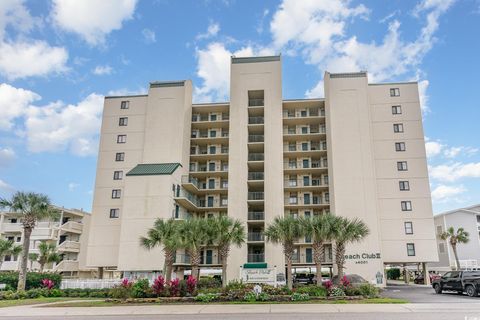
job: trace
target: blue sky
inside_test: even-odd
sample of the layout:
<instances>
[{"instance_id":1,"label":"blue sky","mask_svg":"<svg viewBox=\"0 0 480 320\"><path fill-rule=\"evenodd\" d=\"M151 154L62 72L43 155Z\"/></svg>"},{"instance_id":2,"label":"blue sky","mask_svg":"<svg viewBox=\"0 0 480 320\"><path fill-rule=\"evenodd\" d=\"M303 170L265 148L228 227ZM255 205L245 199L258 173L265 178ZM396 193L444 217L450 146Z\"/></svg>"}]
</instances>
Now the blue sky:
<instances>
[{"instance_id":1,"label":"blue sky","mask_svg":"<svg viewBox=\"0 0 480 320\"><path fill-rule=\"evenodd\" d=\"M0 173L0 197L9 197L16 189L47 193L55 204L91 210L102 107L104 95L145 93L148 81L156 80L192 79L195 87L194 99L198 102L228 100L229 56L283 54L283 98L322 97L322 74L327 70L334 72L368 70L370 81L419 81L422 102L434 213L480 202L480 145L478 127L480 104L477 94L480 89L478 53L480 49L480 0L356 1L303 1L289 0L279 1L201 0L194 1L76 0L28 1L4 0L0 2Z\"/></svg>"}]
</instances>

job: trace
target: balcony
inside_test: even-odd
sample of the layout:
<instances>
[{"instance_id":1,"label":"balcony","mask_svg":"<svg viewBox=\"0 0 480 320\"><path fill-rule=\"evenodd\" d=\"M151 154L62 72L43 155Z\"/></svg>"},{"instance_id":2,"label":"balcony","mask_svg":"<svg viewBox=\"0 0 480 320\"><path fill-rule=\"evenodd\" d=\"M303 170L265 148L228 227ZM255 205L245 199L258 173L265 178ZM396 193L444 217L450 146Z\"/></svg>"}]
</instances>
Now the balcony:
<instances>
[{"instance_id":1,"label":"balcony","mask_svg":"<svg viewBox=\"0 0 480 320\"><path fill-rule=\"evenodd\" d=\"M290 209L313 208L317 208L328 207L329 203L328 199L323 199L321 195L313 195L315 196L307 197L287 197L284 201L285 209Z\"/></svg>"},{"instance_id":2,"label":"balcony","mask_svg":"<svg viewBox=\"0 0 480 320\"><path fill-rule=\"evenodd\" d=\"M63 260L55 266L54 269L55 272L72 272L79 271L79 262L75 260Z\"/></svg>"},{"instance_id":3,"label":"balcony","mask_svg":"<svg viewBox=\"0 0 480 320\"><path fill-rule=\"evenodd\" d=\"M285 179L284 182L284 189L287 190L298 191L307 190L315 190L328 189L328 183L322 183L322 179L320 178L315 178L311 179L307 179L309 180L301 179ZM323 179L328 181L328 177L327 179Z\"/></svg>"},{"instance_id":4,"label":"balcony","mask_svg":"<svg viewBox=\"0 0 480 320\"><path fill-rule=\"evenodd\" d=\"M249 117L248 122L249 125L263 125L264 123L264 117L258 116L254 117Z\"/></svg>"},{"instance_id":5,"label":"balcony","mask_svg":"<svg viewBox=\"0 0 480 320\"><path fill-rule=\"evenodd\" d=\"M81 233L82 233L83 228L83 224L77 221L69 220L71 221L68 221L61 226L62 231L63 231L80 234Z\"/></svg>"},{"instance_id":6,"label":"balcony","mask_svg":"<svg viewBox=\"0 0 480 320\"><path fill-rule=\"evenodd\" d=\"M248 157L248 161L264 161L265 157L264 158L264 153L249 153Z\"/></svg>"},{"instance_id":7,"label":"balcony","mask_svg":"<svg viewBox=\"0 0 480 320\"><path fill-rule=\"evenodd\" d=\"M208 129L213 127L218 128L228 128L229 124L229 117L228 113L224 113L220 116L221 115L210 115L210 116L206 114L193 114L192 117L192 128L197 129Z\"/></svg>"},{"instance_id":8,"label":"balcony","mask_svg":"<svg viewBox=\"0 0 480 320\"><path fill-rule=\"evenodd\" d=\"M201 182L197 179L193 177L186 175L182 175L181 180L182 185L188 192L195 193L202 193L204 194L213 191L220 193L227 193L228 187L228 181L224 180L216 181L212 184L206 181Z\"/></svg>"},{"instance_id":9,"label":"balcony","mask_svg":"<svg viewBox=\"0 0 480 320\"><path fill-rule=\"evenodd\" d=\"M189 265L191 262L190 256L186 254L176 254L174 260L174 264L179 265Z\"/></svg>"},{"instance_id":10,"label":"balcony","mask_svg":"<svg viewBox=\"0 0 480 320\"><path fill-rule=\"evenodd\" d=\"M249 263L263 263L265 261L264 254L265 253L262 253L258 254L248 254L247 261Z\"/></svg>"},{"instance_id":11,"label":"balcony","mask_svg":"<svg viewBox=\"0 0 480 320\"><path fill-rule=\"evenodd\" d=\"M2 225L2 232L17 233L21 233L23 229L23 225L20 223L12 223L4 222Z\"/></svg>"},{"instance_id":12,"label":"balcony","mask_svg":"<svg viewBox=\"0 0 480 320\"><path fill-rule=\"evenodd\" d=\"M264 199L264 192L248 192L248 200L251 201L263 201Z\"/></svg>"},{"instance_id":13,"label":"balcony","mask_svg":"<svg viewBox=\"0 0 480 320\"><path fill-rule=\"evenodd\" d=\"M249 172L248 175L248 180L264 180L264 172Z\"/></svg>"},{"instance_id":14,"label":"balcony","mask_svg":"<svg viewBox=\"0 0 480 320\"><path fill-rule=\"evenodd\" d=\"M224 130L220 131L220 130L215 131L215 133L211 132L209 134L208 130L204 130L206 131L192 131L191 135L192 143L194 143L198 145L215 144L228 144L229 132Z\"/></svg>"},{"instance_id":15,"label":"balcony","mask_svg":"<svg viewBox=\"0 0 480 320\"><path fill-rule=\"evenodd\" d=\"M248 241L251 242L263 242L264 240L264 236L263 232L248 232Z\"/></svg>"},{"instance_id":16,"label":"balcony","mask_svg":"<svg viewBox=\"0 0 480 320\"><path fill-rule=\"evenodd\" d=\"M308 160L296 161L295 160L291 161L284 161L284 172L287 173L292 174L313 173L317 173L327 171L328 167L328 162L326 158L321 159L323 160L316 160L312 161Z\"/></svg>"},{"instance_id":17,"label":"balcony","mask_svg":"<svg viewBox=\"0 0 480 320\"><path fill-rule=\"evenodd\" d=\"M248 138L248 142L251 143L263 143L264 141L264 135L249 135Z\"/></svg>"},{"instance_id":18,"label":"balcony","mask_svg":"<svg viewBox=\"0 0 480 320\"><path fill-rule=\"evenodd\" d=\"M283 131L284 141L291 142L301 140L313 140L317 141L321 139L325 139L326 129L325 125L310 125L307 127L302 126L284 127Z\"/></svg>"},{"instance_id":19,"label":"balcony","mask_svg":"<svg viewBox=\"0 0 480 320\"><path fill-rule=\"evenodd\" d=\"M251 98L248 101L248 106L251 107L259 107L264 106L264 99L259 99L261 98L257 99Z\"/></svg>"},{"instance_id":20,"label":"balcony","mask_svg":"<svg viewBox=\"0 0 480 320\"><path fill-rule=\"evenodd\" d=\"M250 212L248 212L248 220L251 221L263 221L264 219L264 212L254 211Z\"/></svg>"},{"instance_id":21,"label":"balcony","mask_svg":"<svg viewBox=\"0 0 480 320\"><path fill-rule=\"evenodd\" d=\"M80 242L67 240L67 241L62 242L57 248L59 252L79 252L80 250Z\"/></svg>"},{"instance_id":22,"label":"balcony","mask_svg":"<svg viewBox=\"0 0 480 320\"><path fill-rule=\"evenodd\" d=\"M204 148L192 146L191 150L190 151L190 156L191 160L211 159L212 160L228 160L228 155L229 149L227 146L223 146L219 147L219 146Z\"/></svg>"},{"instance_id":23,"label":"balcony","mask_svg":"<svg viewBox=\"0 0 480 320\"><path fill-rule=\"evenodd\" d=\"M304 109L300 110L294 109L284 110L283 113L283 117L286 118L298 118L319 117L324 117L325 115L325 110L322 108L307 108L309 109Z\"/></svg>"}]
</instances>

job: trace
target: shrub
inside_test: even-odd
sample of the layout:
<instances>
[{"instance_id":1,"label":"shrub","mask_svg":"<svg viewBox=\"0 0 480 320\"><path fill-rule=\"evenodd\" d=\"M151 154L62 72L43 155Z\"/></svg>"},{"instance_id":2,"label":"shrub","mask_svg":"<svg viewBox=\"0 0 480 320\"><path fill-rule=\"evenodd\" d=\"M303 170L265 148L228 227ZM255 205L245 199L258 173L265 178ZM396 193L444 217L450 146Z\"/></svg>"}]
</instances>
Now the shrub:
<instances>
[{"instance_id":1,"label":"shrub","mask_svg":"<svg viewBox=\"0 0 480 320\"><path fill-rule=\"evenodd\" d=\"M112 298L121 299L126 299L132 296L132 289L133 283L131 282L126 278L124 278L121 283L120 285L115 286L110 290L110 294Z\"/></svg>"},{"instance_id":2,"label":"shrub","mask_svg":"<svg viewBox=\"0 0 480 320\"><path fill-rule=\"evenodd\" d=\"M308 293L300 293L296 292L291 295L291 300L294 301L306 301L310 300L310 297Z\"/></svg>"},{"instance_id":3,"label":"shrub","mask_svg":"<svg viewBox=\"0 0 480 320\"><path fill-rule=\"evenodd\" d=\"M54 282L50 279L43 279L42 281L42 285L43 287L49 289L47 290L51 290L54 286Z\"/></svg>"},{"instance_id":4,"label":"shrub","mask_svg":"<svg viewBox=\"0 0 480 320\"><path fill-rule=\"evenodd\" d=\"M260 293L259 293L256 298L257 301L267 301L271 300L271 296L268 294L264 292Z\"/></svg>"},{"instance_id":5,"label":"shrub","mask_svg":"<svg viewBox=\"0 0 480 320\"><path fill-rule=\"evenodd\" d=\"M345 292L344 291L341 287L336 286L332 287L329 293L330 296L338 297L345 296Z\"/></svg>"},{"instance_id":6,"label":"shrub","mask_svg":"<svg viewBox=\"0 0 480 320\"><path fill-rule=\"evenodd\" d=\"M209 277L207 278L202 278L198 279L197 286L197 288L198 290L210 288L221 288L222 285L220 280L217 278Z\"/></svg>"},{"instance_id":7,"label":"shrub","mask_svg":"<svg viewBox=\"0 0 480 320\"><path fill-rule=\"evenodd\" d=\"M169 284L169 292L170 296L178 296L179 294L179 286L180 280L177 278L173 279L172 279Z\"/></svg>"},{"instance_id":8,"label":"shrub","mask_svg":"<svg viewBox=\"0 0 480 320\"><path fill-rule=\"evenodd\" d=\"M373 285L371 284L361 284L358 288L359 291L362 296L369 298L374 298L379 296L379 289Z\"/></svg>"},{"instance_id":9,"label":"shrub","mask_svg":"<svg viewBox=\"0 0 480 320\"><path fill-rule=\"evenodd\" d=\"M325 287L321 286L321 287L313 285L309 285L307 286L303 286L296 289L296 292L302 294L302 293L306 293L310 295L308 296L314 296L323 297L327 296L327 290Z\"/></svg>"},{"instance_id":10,"label":"shrub","mask_svg":"<svg viewBox=\"0 0 480 320\"><path fill-rule=\"evenodd\" d=\"M262 285L262 292L264 292L269 295L289 295L292 293L291 290L289 290L287 286L280 286L276 287L269 285Z\"/></svg>"},{"instance_id":11,"label":"shrub","mask_svg":"<svg viewBox=\"0 0 480 320\"><path fill-rule=\"evenodd\" d=\"M150 287L149 282L147 279L140 279L135 283L133 284L131 293L132 297L139 298L145 298L151 295Z\"/></svg>"},{"instance_id":12,"label":"shrub","mask_svg":"<svg viewBox=\"0 0 480 320\"><path fill-rule=\"evenodd\" d=\"M61 283L62 278L60 274L44 272L45 273L32 272L28 272L26 279L26 290L37 288L42 288L42 280L47 279L52 280L54 284L54 288L59 288ZM12 289L12 290L17 288L18 280L18 272L12 272L4 272L0 273L0 283L4 283L8 289Z\"/></svg>"},{"instance_id":13,"label":"shrub","mask_svg":"<svg viewBox=\"0 0 480 320\"><path fill-rule=\"evenodd\" d=\"M166 293L165 279L160 274L154 281L152 288L153 291L156 296L164 296Z\"/></svg>"},{"instance_id":14,"label":"shrub","mask_svg":"<svg viewBox=\"0 0 480 320\"><path fill-rule=\"evenodd\" d=\"M32 289L27 291L26 292L27 298L30 299L35 299L40 297L41 295L42 297L42 289Z\"/></svg>"},{"instance_id":15,"label":"shrub","mask_svg":"<svg viewBox=\"0 0 480 320\"><path fill-rule=\"evenodd\" d=\"M223 291L219 288L204 288L202 289L197 289L198 294L207 294L211 293L215 294L220 293Z\"/></svg>"},{"instance_id":16,"label":"shrub","mask_svg":"<svg viewBox=\"0 0 480 320\"><path fill-rule=\"evenodd\" d=\"M333 282L330 280L329 280L325 282L324 281L323 286L328 290L326 291L330 291L331 290L333 286Z\"/></svg>"},{"instance_id":17,"label":"shrub","mask_svg":"<svg viewBox=\"0 0 480 320\"><path fill-rule=\"evenodd\" d=\"M387 270L387 279L394 280L398 280L400 278L401 272L399 268L392 268Z\"/></svg>"},{"instance_id":18,"label":"shrub","mask_svg":"<svg viewBox=\"0 0 480 320\"><path fill-rule=\"evenodd\" d=\"M192 296L193 296L196 290L197 283L197 279L194 277L190 275L187 279L186 282L186 289L188 293Z\"/></svg>"},{"instance_id":19,"label":"shrub","mask_svg":"<svg viewBox=\"0 0 480 320\"><path fill-rule=\"evenodd\" d=\"M255 302L257 298L257 296L254 292L250 291L248 292L244 295L244 296L243 300L249 302Z\"/></svg>"},{"instance_id":20,"label":"shrub","mask_svg":"<svg viewBox=\"0 0 480 320\"><path fill-rule=\"evenodd\" d=\"M231 281L230 281L225 288L227 291L230 290L235 290L244 289L248 287L248 285L243 283L243 282L235 280Z\"/></svg>"},{"instance_id":21,"label":"shrub","mask_svg":"<svg viewBox=\"0 0 480 320\"><path fill-rule=\"evenodd\" d=\"M346 275L344 275L340 281L340 285L344 287L349 287L351 284Z\"/></svg>"},{"instance_id":22,"label":"shrub","mask_svg":"<svg viewBox=\"0 0 480 320\"><path fill-rule=\"evenodd\" d=\"M194 298L196 300L194 301L205 302L209 302L213 301L217 299L218 295L213 293L209 293L205 294L201 293Z\"/></svg>"}]
</instances>

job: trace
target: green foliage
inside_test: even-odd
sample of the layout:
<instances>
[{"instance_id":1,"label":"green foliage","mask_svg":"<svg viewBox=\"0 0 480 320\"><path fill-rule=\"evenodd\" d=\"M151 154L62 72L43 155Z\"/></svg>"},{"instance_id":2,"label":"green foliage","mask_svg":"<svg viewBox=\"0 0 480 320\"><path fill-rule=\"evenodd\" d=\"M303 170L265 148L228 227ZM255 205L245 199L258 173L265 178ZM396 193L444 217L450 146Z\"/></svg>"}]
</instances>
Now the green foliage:
<instances>
[{"instance_id":1,"label":"green foliage","mask_svg":"<svg viewBox=\"0 0 480 320\"><path fill-rule=\"evenodd\" d=\"M257 298L257 295L252 291L248 291L250 292L247 292L244 296L243 300L249 302L255 302Z\"/></svg>"},{"instance_id":2,"label":"green foliage","mask_svg":"<svg viewBox=\"0 0 480 320\"><path fill-rule=\"evenodd\" d=\"M330 296L337 297L345 296L345 292L341 287L335 286L330 290Z\"/></svg>"},{"instance_id":3,"label":"green foliage","mask_svg":"<svg viewBox=\"0 0 480 320\"><path fill-rule=\"evenodd\" d=\"M379 288L371 284L361 284L358 288L360 292L360 296L361 295L364 297L371 298L375 298L379 297Z\"/></svg>"},{"instance_id":4,"label":"green foliage","mask_svg":"<svg viewBox=\"0 0 480 320\"><path fill-rule=\"evenodd\" d=\"M401 272L399 268L392 268L387 270L387 279L394 280L398 280L400 277L401 276Z\"/></svg>"},{"instance_id":5,"label":"green foliage","mask_svg":"<svg viewBox=\"0 0 480 320\"><path fill-rule=\"evenodd\" d=\"M110 296L115 299L122 299L124 300L131 297L132 295L132 286L127 286L117 285L110 289Z\"/></svg>"},{"instance_id":6,"label":"green foliage","mask_svg":"<svg viewBox=\"0 0 480 320\"><path fill-rule=\"evenodd\" d=\"M231 281L230 281L225 288L225 290L229 291L230 290L235 290L244 289L250 286L248 285L243 283L243 282L235 280Z\"/></svg>"},{"instance_id":7,"label":"green foliage","mask_svg":"<svg viewBox=\"0 0 480 320\"><path fill-rule=\"evenodd\" d=\"M135 298L145 298L151 296L152 296L153 293L150 287L149 281L146 279L141 279L139 280L133 284L131 292L131 296Z\"/></svg>"},{"instance_id":8,"label":"green foliage","mask_svg":"<svg viewBox=\"0 0 480 320\"><path fill-rule=\"evenodd\" d=\"M212 293L199 293L195 298L194 297L195 301L204 302L206 303L211 302L217 299L218 298L218 294Z\"/></svg>"},{"instance_id":9,"label":"green foliage","mask_svg":"<svg viewBox=\"0 0 480 320\"><path fill-rule=\"evenodd\" d=\"M327 290L325 287L321 286L309 285L305 285L307 286L302 286L296 289L296 292L301 294L304 293L309 294L309 296L327 297Z\"/></svg>"},{"instance_id":10,"label":"green foliage","mask_svg":"<svg viewBox=\"0 0 480 320\"><path fill-rule=\"evenodd\" d=\"M307 293L300 293L296 292L291 295L291 300L294 301L306 301L310 300L310 295Z\"/></svg>"},{"instance_id":11,"label":"green foliage","mask_svg":"<svg viewBox=\"0 0 480 320\"><path fill-rule=\"evenodd\" d=\"M209 278L200 278L198 281L197 286L198 290L213 288L221 288L221 282L219 279L211 277L207 277Z\"/></svg>"},{"instance_id":12,"label":"green foliage","mask_svg":"<svg viewBox=\"0 0 480 320\"><path fill-rule=\"evenodd\" d=\"M37 288L42 288L42 279L51 279L54 283L54 288L59 288L62 278L60 274L54 273L44 273L31 272L27 273L26 286L26 290ZM18 278L18 272L2 272L0 275L0 283L3 283L7 285L7 287L13 288L17 288Z\"/></svg>"},{"instance_id":13,"label":"green foliage","mask_svg":"<svg viewBox=\"0 0 480 320\"><path fill-rule=\"evenodd\" d=\"M266 294L273 295L291 295L292 291L286 286L278 286L276 287L268 285L262 285L262 292L265 292Z\"/></svg>"}]
</instances>

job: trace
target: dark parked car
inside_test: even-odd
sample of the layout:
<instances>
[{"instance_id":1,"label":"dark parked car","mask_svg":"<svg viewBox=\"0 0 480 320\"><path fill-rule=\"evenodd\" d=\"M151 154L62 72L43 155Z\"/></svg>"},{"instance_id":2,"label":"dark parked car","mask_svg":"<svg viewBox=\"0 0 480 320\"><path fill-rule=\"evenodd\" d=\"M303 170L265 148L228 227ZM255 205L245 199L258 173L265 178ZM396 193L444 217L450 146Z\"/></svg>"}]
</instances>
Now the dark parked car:
<instances>
[{"instance_id":1,"label":"dark parked car","mask_svg":"<svg viewBox=\"0 0 480 320\"><path fill-rule=\"evenodd\" d=\"M417 284L424 284L424 278L423 274L419 274L414 280L414 283ZM435 280L441 277L440 276L440 275L435 274L431 273L429 275L430 279L430 283L431 283Z\"/></svg>"},{"instance_id":2,"label":"dark parked car","mask_svg":"<svg viewBox=\"0 0 480 320\"><path fill-rule=\"evenodd\" d=\"M296 274L295 275L293 281L297 284L314 284L314 274L298 273Z\"/></svg>"},{"instance_id":3,"label":"dark parked car","mask_svg":"<svg viewBox=\"0 0 480 320\"><path fill-rule=\"evenodd\" d=\"M437 294L440 294L444 291L453 291L462 294L465 292L471 297L477 296L480 291L480 271L452 271L446 273L442 276L432 282L432 286Z\"/></svg>"}]
</instances>

